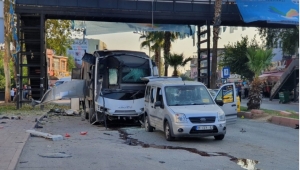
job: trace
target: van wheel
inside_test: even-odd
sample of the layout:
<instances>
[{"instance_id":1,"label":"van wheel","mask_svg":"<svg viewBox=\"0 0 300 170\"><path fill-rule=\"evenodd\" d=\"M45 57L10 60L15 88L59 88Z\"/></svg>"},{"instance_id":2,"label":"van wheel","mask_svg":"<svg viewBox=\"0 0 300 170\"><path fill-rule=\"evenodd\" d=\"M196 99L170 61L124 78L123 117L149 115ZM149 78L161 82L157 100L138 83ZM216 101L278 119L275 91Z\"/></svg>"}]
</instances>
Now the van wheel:
<instances>
[{"instance_id":1,"label":"van wheel","mask_svg":"<svg viewBox=\"0 0 300 170\"><path fill-rule=\"evenodd\" d=\"M153 128L150 124L148 116L145 116L145 121L144 119L145 125L145 130L148 132L153 132Z\"/></svg>"},{"instance_id":2,"label":"van wheel","mask_svg":"<svg viewBox=\"0 0 300 170\"><path fill-rule=\"evenodd\" d=\"M172 135L169 123L168 122L167 120L165 123L164 134L165 132L165 137L167 141L171 141L175 139L174 138Z\"/></svg>"},{"instance_id":3,"label":"van wheel","mask_svg":"<svg viewBox=\"0 0 300 170\"><path fill-rule=\"evenodd\" d=\"M214 136L215 140L223 140L225 136L226 135L216 135L218 136Z\"/></svg>"}]
</instances>

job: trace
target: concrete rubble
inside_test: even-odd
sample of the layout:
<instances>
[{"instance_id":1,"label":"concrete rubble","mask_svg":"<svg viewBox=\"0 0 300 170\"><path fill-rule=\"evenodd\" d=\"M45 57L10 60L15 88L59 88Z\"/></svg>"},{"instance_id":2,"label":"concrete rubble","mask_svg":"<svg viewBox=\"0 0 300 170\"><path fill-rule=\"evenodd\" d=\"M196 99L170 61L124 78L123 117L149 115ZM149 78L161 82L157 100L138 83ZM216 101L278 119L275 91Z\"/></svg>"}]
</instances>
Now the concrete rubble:
<instances>
[{"instance_id":1,"label":"concrete rubble","mask_svg":"<svg viewBox=\"0 0 300 170\"><path fill-rule=\"evenodd\" d=\"M34 130L26 130L27 133L29 133L34 136L43 137L47 139L51 139L53 141L58 141L63 140L63 136L61 135L54 135L47 133L42 132Z\"/></svg>"}]
</instances>

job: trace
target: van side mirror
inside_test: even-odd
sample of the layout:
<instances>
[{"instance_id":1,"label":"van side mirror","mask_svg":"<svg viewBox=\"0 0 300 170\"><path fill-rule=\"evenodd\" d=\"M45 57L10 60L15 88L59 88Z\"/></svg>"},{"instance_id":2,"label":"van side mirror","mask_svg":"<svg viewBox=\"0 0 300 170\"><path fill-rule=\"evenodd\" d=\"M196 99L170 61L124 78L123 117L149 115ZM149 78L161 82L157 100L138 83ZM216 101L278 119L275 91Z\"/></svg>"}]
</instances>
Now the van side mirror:
<instances>
[{"instance_id":1,"label":"van side mirror","mask_svg":"<svg viewBox=\"0 0 300 170\"><path fill-rule=\"evenodd\" d=\"M162 105L161 101L156 101L154 104L154 108L157 107L161 107Z\"/></svg>"},{"instance_id":2,"label":"van side mirror","mask_svg":"<svg viewBox=\"0 0 300 170\"><path fill-rule=\"evenodd\" d=\"M216 104L220 106L223 106L224 104L223 100L215 100Z\"/></svg>"}]
</instances>

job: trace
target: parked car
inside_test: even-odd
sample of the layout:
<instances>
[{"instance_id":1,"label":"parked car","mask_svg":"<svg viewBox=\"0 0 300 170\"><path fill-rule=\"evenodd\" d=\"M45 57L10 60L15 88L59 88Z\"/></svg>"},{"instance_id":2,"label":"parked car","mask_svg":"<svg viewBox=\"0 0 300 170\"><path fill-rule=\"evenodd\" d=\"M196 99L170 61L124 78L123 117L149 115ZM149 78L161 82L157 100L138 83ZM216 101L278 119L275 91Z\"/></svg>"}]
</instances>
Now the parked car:
<instances>
[{"instance_id":1,"label":"parked car","mask_svg":"<svg viewBox=\"0 0 300 170\"><path fill-rule=\"evenodd\" d=\"M221 140L225 137L226 131L226 118L225 111L228 111L229 107L224 105L223 100L213 99L207 88L203 83L191 81L169 81L154 81L147 84L145 95L145 106L144 108L145 112L144 116L145 128L146 131L151 132L155 129L164 132L166 140L172 140L176 137L202 137L213 136L217 140ZM234 88L234 85L231 84L227 85L223 85L222 87L230 86ZM233 105L230 102L229 105ZM216 96L218 96L218 92Z\"/></svg>"}]
</instances>

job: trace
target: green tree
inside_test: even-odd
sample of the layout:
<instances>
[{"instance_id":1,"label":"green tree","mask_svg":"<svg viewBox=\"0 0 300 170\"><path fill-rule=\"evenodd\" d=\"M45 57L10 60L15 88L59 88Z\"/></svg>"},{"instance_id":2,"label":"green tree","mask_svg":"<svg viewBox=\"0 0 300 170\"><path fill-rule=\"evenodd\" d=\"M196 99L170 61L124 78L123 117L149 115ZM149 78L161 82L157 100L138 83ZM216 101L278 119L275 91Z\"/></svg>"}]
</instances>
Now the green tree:
<instances>
[{"instance_id":1,"label":"green tree","mask_svg":"<svg viewBox=\"0 0 300 170\"><path fill-rule=\"evenodd\" d=\"M75 61L73 57L72 56L68 56L67 65L68 71L71 72L73 68L77 67L75 65Z\"/></svg>"},{"instance_id":2,"label":"green tree","mask_svg":"<svg viewBox=\"0 0 300 170\"><path fill-rule=\"evenodd\" d=\"M178 76L178 67L180 66L184 67L187 63L188 62L192 60L193 59L189 57L189 58L184 59L184 55L183 54L179 54L173 53L174 54L169 54L171 55L167 58L166 59L170 66L172 66L174 68L173 75L174 76Z\"/></svg>"},{"instance_id":3,"label":"green tree","mask_svg":"<svg viewBox=\"0 0 300 170\"><path fill-rule=\"evenodd\" d=\"M71 21L69 20L62 20L48 19L46 22L46 46L48 49L52 49L54 50L56 55L66 55L67 49L71 49L72 40L71 33Z\"/></svg>"},{"instance_id":4,"label":"green tree","mask_svg":"<svg viewBox=\"0 0 300 170\"><path fill-rule=\"evenodd\" d=\"M297 52L299 47L299 30L296 26L295 28L258 28L259 34L262 40L263 39L264 40L267 47L268 48L272 48L276 47L279 42L280 41L281 41L283 54L291 56L298 53Z\"/></svg>"},{"instance_id":5,"label":"green tree","mask_svg":"<svg viewBox=\"0 0 300 170\"><path fill-rule=\"evenodd\" d=\"M212 57L211 74L210 84L210 88L216 88L217 72L217 60L218 54L217 50L218 46L219 33L221 22L222 3L222 0L215 0L214 15L213 33L213 42ZM210 54L207 55L210 56Z\"/></svg>"},{"instance_id":6,"label":"green tree","mask_svg":"<svg viewBox=\"0 0 300 170\"><path fill-rule=\"evenodd\" d=\"M150 44L150 50L153 51L154 51L155 58L155 62L157 66L159 71L159 75L162 75L161 64L161 50L163 46L164 42L164 32L149 32L139 38L145 38L146 40L141 43L141 47L148 47L148 49Z\"/></svg>"},{"instance_id":7,"label":"green tree","mask_svg":"<svg viewBox=\"0 0 300 170\"><path fill-rule=\"evenodd\" d=\"M231 72L238 74L247 79L251 81L253 79L254 73L249 69L248 64L247 64L249 60L247 56L247 50L250 48L258 48L259 44L255 41L255 36L250 42L247 36L246 37L242 37L241 40L234 43L225 45L225 47L224 51L222 55L222 59L219 64L222 68L223 67L225 66L230 67Z\"/></svg>"},{"instance_id":8,"label":"green tree","mask_svg":"<svg viewBox=\"0 0 300 170\"><path fill-rule=\"evenodd\" d=\"M252 82L251 83L251 87L249 93L249 101L247 102L248 110L253 109L260 109L261 97L260 93L261 93L262 84L261 81L258 76L260 75L262 71L270 66L273 56L272 51L271 49L253 48L249 48L247 51L247 56L249 60L248 65L249 69L254 73L254 77Z\"/></svg>"},{"instance_id":9,"label":"green tree","mask_svg":"<svg viewBox=\"0 0 300 170\"><path fill-rule=\"evenodd\" d=\"M4 64L4 51L0 51L0 88L1 92L3 90L5 90L5 86L6 84L5 80L4 67L3 62ZM10 77L11 85L15 87L16 83L14 80L14 77L11 73ZM14 64L12 60L10 60L9 64L10 68L10 72L14 72L13 71Z\"/></svg>"}]
</instances>

